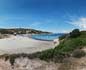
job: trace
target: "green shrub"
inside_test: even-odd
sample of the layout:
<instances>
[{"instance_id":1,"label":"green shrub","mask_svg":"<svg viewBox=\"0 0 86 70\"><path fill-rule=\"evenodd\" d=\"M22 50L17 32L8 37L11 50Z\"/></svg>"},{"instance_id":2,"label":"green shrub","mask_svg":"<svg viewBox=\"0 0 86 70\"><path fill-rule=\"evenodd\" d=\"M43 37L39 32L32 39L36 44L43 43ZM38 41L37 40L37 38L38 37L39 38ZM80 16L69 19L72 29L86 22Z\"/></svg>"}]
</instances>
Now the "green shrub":
<instances>
[{"instance_id":1,"label":"green shrub","mask_svg":"<svg viewBox=\"0 0 86 70\"><path fill-rule=\"evenodd\" d=\"M53 58L53 49L47 49L49 50L42 51L39 56L40 59L48 61L50 58Z\"/></svg>"},{"instance_id":2,"label":"green shrub","mask_svg":"<svg viewBox=\"0 0 86 70\"><path fill-rule=\"evenodd\" d=\"M54 51L55 49L54 54L55 54L59 52L62 53L69 53L78 48L81 47L82 43L82 42L83 41L78 38L73 38L75 39L70 39L65 41L61 43L56 47L55 47Z\"/></svg>"},{"instance_id":3,"label":"green shrub","mask_svg":"<svg viewBox=\"0 0 86 70\"><path fill-rule=\"evenodd\" d=\"M82 45L85 46L86 46L86 38L80 38L82 41Z\"/></svg>"},{"instance_id":4,"label":"green shrub","mask_svg":"<svg viewBox=\"0 0 86 70\"><path fill-rule=\"evenodd\" d=\"M68 34L65 34L61 36L60 35L59 40L62 40L66 38Z\"/></svg>"},{"instance_id":5,"label":"green shrub","mask_svg":"<svg viewBox=\"0 0 86 70\"><path fill-rule=\"evenodd\" d=\"M74 29L71 33L70 31L70 36L71 38L75 38L79 36L80 36L80 32L79 29Z\"/></svg>"},{"instance_id":6,"label":"green shrub","mask_svg":"<svg viewBox=\"0 0 86 70\"><path fill-rule=\"evenodd\" d=\"M41 52L35 52L37 53L28 54L28 56L26 56L30 59L39 58L41 54Z\"/></svg>"}]
</instances>

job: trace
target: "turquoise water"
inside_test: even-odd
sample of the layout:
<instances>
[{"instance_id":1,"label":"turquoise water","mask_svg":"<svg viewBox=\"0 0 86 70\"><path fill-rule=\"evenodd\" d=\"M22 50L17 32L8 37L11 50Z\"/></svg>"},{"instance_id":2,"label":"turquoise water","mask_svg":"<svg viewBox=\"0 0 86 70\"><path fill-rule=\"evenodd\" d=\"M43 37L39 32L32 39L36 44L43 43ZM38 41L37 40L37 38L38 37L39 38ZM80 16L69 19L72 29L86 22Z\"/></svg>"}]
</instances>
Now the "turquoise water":
<instances>
[{"instance_id":1,"label":"turquoise water","mask_svg":"<svg viewBox=\"0 0 86 70\"><path fill-rule=\"evenodd\" d=\"M32 35L33 40L34 39L41 40L49 40L50 41L55 39L64 34L35 34L37 35Z\"/></svg>"}]
</instances>

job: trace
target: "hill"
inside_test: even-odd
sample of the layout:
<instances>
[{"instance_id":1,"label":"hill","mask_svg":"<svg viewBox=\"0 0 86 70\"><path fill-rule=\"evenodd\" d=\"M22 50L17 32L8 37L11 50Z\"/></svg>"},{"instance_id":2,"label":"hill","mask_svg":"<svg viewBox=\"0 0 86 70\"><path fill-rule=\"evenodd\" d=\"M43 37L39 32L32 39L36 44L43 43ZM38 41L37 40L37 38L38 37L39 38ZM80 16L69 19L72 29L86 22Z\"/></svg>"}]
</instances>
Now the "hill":
<instances>
[{"instance_id":1,"label":"hill","mask_svg":"<svg viewBox=\"0 0 86 70\"><path fill-rule=\"evenodd\" d=\"M14 28L12 29L0 29L0 33L3 34L15 34L13 33L20 34L35 34L48 33L52 33L50 32L42 31L33 29L29 29L21 28Z\"/></svg>"}]
</instances>

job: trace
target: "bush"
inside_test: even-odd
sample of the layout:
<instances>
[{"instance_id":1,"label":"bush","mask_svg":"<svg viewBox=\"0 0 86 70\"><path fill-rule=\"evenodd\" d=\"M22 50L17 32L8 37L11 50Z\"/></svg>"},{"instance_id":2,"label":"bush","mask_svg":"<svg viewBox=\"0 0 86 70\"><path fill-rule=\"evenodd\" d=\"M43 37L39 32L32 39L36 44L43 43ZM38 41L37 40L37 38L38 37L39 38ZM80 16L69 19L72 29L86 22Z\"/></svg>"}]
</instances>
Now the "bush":
<instances>
[{"instance_id":1,"label":"bush","mask_svg":"<svg viewBox=\"0 0 86 70\"><path fill-rule=\"evenodd\" d=\"M53 49L47 49L49 50L42 51L39 56L40 59L48 61L49 59L53 58Z\"/></svg>"},{"instance_id":2,"label":"bush","mask_svg":"<svg viewBox=\"0 0 86 70\"><path fill-rule=\"evenodd\" d=\"M39 58L41 53L42 52L35 52L37 53L28 54L27 58L28 57L30 59Z\"/></svg>"},{"instance_id":3,"label":"bush","mask_svg":"<svg viewBox=\"0 0 86 70\"><path fill-rule=\"evenodd\" d=\"M78 38L75 38L67 40L63 42L62 42L56 47L55 47L54 51L55 49L54 54L61 53L70 53L76 49L81 47L82 43L82 42L83 41Z\"/></svg>"},{"instance_id":4,"label":"bush","mask_svg":"<svg viewBox=\"0 0 86 70\"><path fill-rule=\"evenodd\" d=\"M79 29L74 29L71 33L70 31L70 36L71 38L75 38L79 36L80 36L80 32Z\"/></svg>"},{"instance_id":5,"label":"bush","mask_svg":"<svg viewBox=\"0 0 86 70\"><path fill-rule=\"evenodd\" d=\"M11 65L13 66L15 62L16 57L14 56L16 55L11 55L9 58Z\"/></svg>"},{"instance_id":6,"label":"bush","mask_svg":"<svg viewBox=\"0 0 86 70\"><path fill-rule=\"evenodd\" d=\"M77 50L75 50L72 54L73 57L80 58L85 56L86 54L85 52L79 49Z\"/></svg>"},{"instance_id":7,"label":"bush","mask_svg":"<svg viewBox=\"0 0 86 70\"><path fill-rule=\"evenodd\" d=\"M57 63L58 61L60 63L64 61L62 60L66 57L65 56L64 54L57 53L55 56L54 54L53 61Z\"/></svg>"},{"instance_id":8,"label":"bush","mask_svg":"<svg viewBox=\"0 0 86 70\"><path fill-rule=\"evenodd\" d=\"M59 40L62 40L66 38L68 34L65 34L61 36L60 35Z\"/></svg>"}]
</instances>

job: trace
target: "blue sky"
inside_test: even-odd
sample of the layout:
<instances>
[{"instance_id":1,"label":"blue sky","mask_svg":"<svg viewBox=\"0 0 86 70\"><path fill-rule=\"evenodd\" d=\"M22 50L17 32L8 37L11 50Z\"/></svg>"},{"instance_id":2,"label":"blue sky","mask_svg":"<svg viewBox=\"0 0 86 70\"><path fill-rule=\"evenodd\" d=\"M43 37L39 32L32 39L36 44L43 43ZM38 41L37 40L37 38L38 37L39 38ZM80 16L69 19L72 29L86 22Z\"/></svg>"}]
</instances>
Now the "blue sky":
<instances>
[{"instance_id":1,"label":"blue sky","mask_svg":"<svg viewBox=\"0 0 86 70\"><path fill-rule=\"evenodd\" d=\"M10 28L19 27L30 28L37 29L45 31L58 32L68 32L75 28L80 28L78 29L85 30L86 28L86 0L0 0L0 28Z\"/></svg>"}]
</instances>

